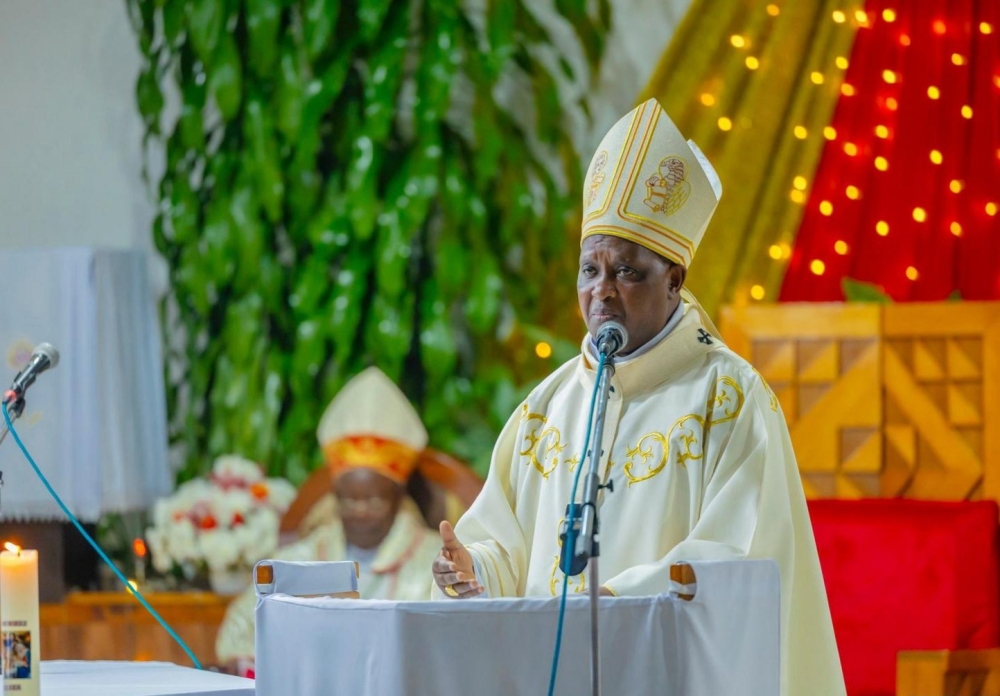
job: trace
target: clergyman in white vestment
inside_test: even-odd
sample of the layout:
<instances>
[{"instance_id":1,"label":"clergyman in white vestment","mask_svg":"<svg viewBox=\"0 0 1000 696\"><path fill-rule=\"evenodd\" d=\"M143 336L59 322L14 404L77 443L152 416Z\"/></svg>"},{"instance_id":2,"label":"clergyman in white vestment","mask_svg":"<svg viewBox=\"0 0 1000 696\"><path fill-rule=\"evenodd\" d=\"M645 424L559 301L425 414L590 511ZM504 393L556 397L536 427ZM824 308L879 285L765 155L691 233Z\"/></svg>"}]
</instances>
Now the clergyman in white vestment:
<instances>
[{"instance_id":1,"label":"clergyman in white vestment","mask_svg":"<svg viewBox=\"0 0 1000 696\"><path fill-rule=\"evenodd\" d=\"M561 592L559 533L576 469L587 464L582 451L597 360L593 339L605 321L622 323L630 334L612 377L600 465L604 484L613 480L614 492L603 491L599 501L601 529L600 592L613 595L651 595L669 591L669 565L684 560L763 558L776 560L781 577L781 693L785 696L843 696L845 688L813 534L788 430L777 398L754 368L726 347L692 295L682 290L687 271L722 191L714 169L693 142L686 141L656 101L651 99L624 117L608 132L594 156L585 181L578 295L588 331L580 354L539 384L510 418L496 445L485 489L454 529L442 522L443 551L432 564L439 597L551 596ZM587 573L570 578L569 592L586 592Z\"/></svg>"},{"instance_id":2,"label":"clergyman in white vestment","mask_svg":"<svg viewBox=\"0 0 1000 696\"><path fill-rule=\"evenodd\" d=\"M273 559L291 561L356 561L361 569L358 584L361 599L425 600L434 585L425 570L438 549L437 535L427 527L415 502L405 492L405 486L429 437L419 417L403 393L385 374L372 366L346 384L324 412L317 433L335 490L315 505L304 523L305 538L275 552ZM254 611L257 599L252 586L230 605L216 641L216 655L221 662L251 661L254 657Z\"/></svg>"}]
</instances>

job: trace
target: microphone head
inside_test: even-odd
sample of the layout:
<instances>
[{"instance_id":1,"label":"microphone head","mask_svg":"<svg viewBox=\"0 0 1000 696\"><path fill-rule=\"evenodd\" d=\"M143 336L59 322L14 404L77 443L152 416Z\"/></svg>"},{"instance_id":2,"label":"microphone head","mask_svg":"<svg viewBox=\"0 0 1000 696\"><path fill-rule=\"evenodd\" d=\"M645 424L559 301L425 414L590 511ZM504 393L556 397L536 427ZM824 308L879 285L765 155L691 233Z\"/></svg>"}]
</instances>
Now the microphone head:
<instances>
[{"instance_id":1,"label":"microphone head","mask_svg":"<svg viewBox=\"0 0 1000 696\"><path fill-rule=\"evenodd\" d=\"M628 341L628 332L622 324L614 321L609 321L602 324L598 332L596 343L597 343L599 353L606 353L609 357L614 355L627 345Z\"/></svg>"},{"instance_id":2,"label":"microphone head","mask_svg":"<svg viewBox=\"0 0 1000 696\"><path fill-rule=\"evenodd\" d=\"M48 368L54 368L58 365L60 357L58 350L49 343L44 342L35 347L33 352L33 356L40 355L48 359Z\"/></svg>"}]
</instances>

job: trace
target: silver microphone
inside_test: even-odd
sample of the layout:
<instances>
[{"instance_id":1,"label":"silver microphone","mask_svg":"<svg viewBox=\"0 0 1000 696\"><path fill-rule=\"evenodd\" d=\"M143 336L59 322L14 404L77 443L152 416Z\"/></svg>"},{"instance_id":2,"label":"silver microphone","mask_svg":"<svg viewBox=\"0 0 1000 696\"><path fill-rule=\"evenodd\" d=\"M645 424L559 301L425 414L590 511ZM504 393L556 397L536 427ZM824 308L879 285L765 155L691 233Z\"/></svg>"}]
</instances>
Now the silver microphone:
<instances>
[{"instance_id":1,"label":"silver microphone","mask_svg":"<svg viewBox=\"0 0 1000 696\"><path fill-rule=\"evenodd\" d=\"M625 347L628 341L628 333L624 326L619 323L612 321L608 321L601 326L596 337L596 341L598 352L608 358L612 357Z\"/></svg>"},{"instance_id":2,"label":"silver microphone","mask_svg":"<svg viewBox=\"0 0 1000 696\"><path fill-rule=\"evenodd\" d=\"M15 403L23 398L26 391L34 382L38 375L48 369L56 367L59 361L59 353L51 344L41 343L35 348L28 364L16 376L9 390L4 393L2 401L6 403Z\"/></svg>"}]
</instances>

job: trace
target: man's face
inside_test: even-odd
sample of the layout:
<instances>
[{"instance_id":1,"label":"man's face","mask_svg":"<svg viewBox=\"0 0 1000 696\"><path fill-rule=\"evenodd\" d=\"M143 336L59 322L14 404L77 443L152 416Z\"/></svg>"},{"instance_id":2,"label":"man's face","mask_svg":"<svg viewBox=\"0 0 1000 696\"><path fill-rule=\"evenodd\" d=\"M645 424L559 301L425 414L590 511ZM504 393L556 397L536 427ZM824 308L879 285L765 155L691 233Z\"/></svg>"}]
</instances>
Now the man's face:
<instances>
[{"instance_id":1,"label":"man's face","mask_svg":"<svg viewBox=\"0 0 1000 696\"><path fill-rule=\"evenodd\" d=\"M380 545L392 527L402 499L402 488L391 480L368 468L359 468L348 471L337 478L334 489L347 543L365 549L372 549Z\"/></svg>"},{"instance_id":2,"label":"man's face","mask_svg":"<svg viewBox=\"0 0 1000 696\"><path fill-rule=\"evenodd\" d=\"M581 251L577 287L582 315L591 335L596 337L602 324L608 321L618 321L628 330L629 339L621 354L625 354L645 344L663 328L679 303L679 291L685 279L685 267L674 264L634 242L608 235L593 235L584 240Z\"/></svg>"}]
</instances>

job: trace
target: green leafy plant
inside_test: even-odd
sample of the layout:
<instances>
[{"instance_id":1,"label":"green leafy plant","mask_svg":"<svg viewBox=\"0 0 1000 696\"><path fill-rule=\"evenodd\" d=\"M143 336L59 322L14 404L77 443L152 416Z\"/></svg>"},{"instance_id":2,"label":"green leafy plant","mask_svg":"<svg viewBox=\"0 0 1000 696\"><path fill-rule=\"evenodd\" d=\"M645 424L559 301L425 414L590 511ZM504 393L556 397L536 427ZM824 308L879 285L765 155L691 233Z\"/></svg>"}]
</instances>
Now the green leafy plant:
<instances>
[{"instance_id":1,"label":"green leafy plant","mask_svg":"<svg viewBox=\"0 0 1000 696\"><path fill-rule=\"evenodd\" d=\"M525 0L494 0L465 4L447 0L126 0L145 63L135 90L148 139L165 147L166 168L156 187L160 204L153 231L156 247L169 263L171 285L162 312L167 341L170 436L184 460L181 480L202 473L215 455L235 451L264 463L270 472L298 482L321 461L313 433L324 407L348 377L372 363L397 380L420 410L434 445L485 467L495 434L530 384L554 366L534 356L534 342L580 335L572 294L581 161L563 121L566 109L585 105L563 101L561 85L585 77L598 63L611 12L606 1L558 0L556 21L573 29L581 59L576 70ZM176 118L168 119L164 87L180 102Z\"/></svg>"},{"instance_id":2,"label":"green leafy plant","mask_svg":"<svg viewBox=\"0 0 1000 696\"><path fill-rule=\"evenodd\" d=\"M884 291L881 287L872 284L854 280L849 278L844 278L841 284L845 300L848 302L892 304L893 300Z\"/></svg>"}]
</instances>

